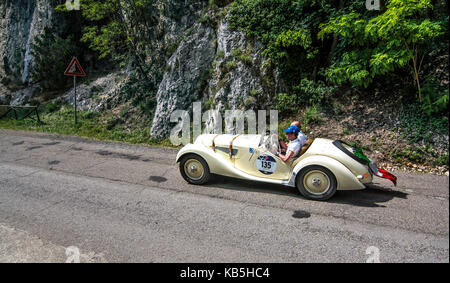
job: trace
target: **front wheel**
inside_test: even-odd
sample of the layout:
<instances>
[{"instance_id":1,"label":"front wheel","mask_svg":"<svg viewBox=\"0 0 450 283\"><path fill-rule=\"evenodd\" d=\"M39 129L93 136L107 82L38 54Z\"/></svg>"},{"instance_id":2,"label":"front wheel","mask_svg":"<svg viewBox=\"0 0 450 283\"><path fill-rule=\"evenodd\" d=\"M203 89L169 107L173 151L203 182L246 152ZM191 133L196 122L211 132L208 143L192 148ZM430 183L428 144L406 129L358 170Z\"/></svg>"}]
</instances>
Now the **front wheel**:
<instances>
[{"instance_id":1,"label":"front wheel","mask_svg":"<svg viewBox=\"0 0 450 283\"><path fill-rule=\"evenodd\" d=\"M206 161L201 157L195 154L187 154L181 158L179 168L181 174L186 181L192 184L200 185L205 183L209 180L210 176L210 172L209 167Z\"/></svg>"},{"instance_id":2,"label":"front wheel","mask_svg":"<svg viewBox=\"0 0 450 283\"><path fill-rule=\"evenodd\" d=\"M305 168L301 171L296 180L297 188L301 194L305 197L309 199L316 200L327 200L332 197L335 193L337 188L337 182L335 177L333 173L328 169L324 167L317 165L313 165Z\"/></svg>"}]
</instances>

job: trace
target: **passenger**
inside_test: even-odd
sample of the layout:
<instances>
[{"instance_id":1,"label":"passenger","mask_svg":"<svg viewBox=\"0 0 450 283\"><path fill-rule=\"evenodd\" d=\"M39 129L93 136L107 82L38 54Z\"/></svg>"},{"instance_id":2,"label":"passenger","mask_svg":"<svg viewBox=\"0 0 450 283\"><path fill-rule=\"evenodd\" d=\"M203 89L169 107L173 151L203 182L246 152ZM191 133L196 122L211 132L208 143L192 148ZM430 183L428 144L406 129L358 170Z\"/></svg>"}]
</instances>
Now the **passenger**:
<instances>
[{"instance_id":1,"label":"passenger","mask_svg":"<svg viewBox=\"0 0 450 283\"><path fill-rule=\"evenodd\" d=\"M294 121L291 125L291 126L293 125L298 127L299 131L298 137L297 137L300 141L301 147L303 147L303 145L307 142L308 138L300 129L301 128L300 123L299 121Z\"/></svg>"}]
</instances>

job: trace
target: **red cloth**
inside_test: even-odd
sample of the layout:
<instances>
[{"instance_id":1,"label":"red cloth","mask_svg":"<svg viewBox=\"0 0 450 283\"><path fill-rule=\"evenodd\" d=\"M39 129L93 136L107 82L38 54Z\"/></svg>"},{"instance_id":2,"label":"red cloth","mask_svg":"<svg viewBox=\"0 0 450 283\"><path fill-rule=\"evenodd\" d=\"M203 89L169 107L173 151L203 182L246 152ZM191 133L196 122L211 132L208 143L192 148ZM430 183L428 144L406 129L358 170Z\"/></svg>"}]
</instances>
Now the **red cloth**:
<instances>
[{"instance_id":1,"label":"red cloth","mask_svg":"<svg viewBox=\"0 0 450 283\"><path fill-rule=\"evenodd\" d=\"M379 168L378 167L378 171L381 175L380 177L391 180L393 183L395 187L397 184L397 177L394 175L383 169Z\"/></svg>"}]
</instances>

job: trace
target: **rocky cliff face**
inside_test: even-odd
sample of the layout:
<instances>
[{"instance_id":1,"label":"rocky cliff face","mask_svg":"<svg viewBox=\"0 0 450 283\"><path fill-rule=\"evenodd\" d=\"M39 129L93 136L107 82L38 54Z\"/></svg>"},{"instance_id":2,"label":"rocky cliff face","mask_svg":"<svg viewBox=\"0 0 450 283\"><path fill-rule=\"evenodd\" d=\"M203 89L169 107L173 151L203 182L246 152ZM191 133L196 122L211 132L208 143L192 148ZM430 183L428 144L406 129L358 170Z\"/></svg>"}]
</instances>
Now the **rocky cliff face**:
<instances>
[{"instance_id":1,"label":"rocky cliff face","mask_svg":"<svg viewBox=\"0 0 450 283\"><path fill-rule=\"evenodd\" d=\"M19 105L25 102L37 93L38 86L33 86L28 89L13 92L4 86L12 83L16 88L21 85L25 87L32 82L31 73L31 68L33 64L32 45L35 41L36 37L42 33L45 27L51 28L57 26L62 27L67 23L62 16L56 14L54 8L58 5L58 0L0 0L0 100L0 104L14 103Z\"/></svg>"},{"instance_id":2,"label":"rocky cliff face","mask_svg":"<svg viewBox=\"0 0 450 283\"><path fill-rule=\"evenodd\" d=\"M249 41L242 32L230 30L228 20L225 15L213 28L206 24L198 23L193 26L193 33L182 42L168 61L168 68L159 87L157 96L158 102L151 132L152 136L158 138L166 137L169 133L171 126L169 122L170 115L175 109L192 111L192 101L203 101L203 110L216 109L222 111L226 109L254 109L267 106L270 96L276 93L278 86L276 72L272 69L269 61L262 54L262 43Z\"/></svg>"},{"instance_id":3,"label":"rocky cliff face","mask_svg":"<svg viewBox=\"0 0 450 283\"><path fill-rule=\"evenodd\" d=\"M31 81L30 68L33 63L33 59L31 53L31 45L36 37L42 32L45 27L50 27L54 25L64 25L64 20L53 11L57 4L57 0L0 0L0 7L0 77L3 78L7 77L11 79L26 83Z\"/></svg>"},{"instance_id":4,"label":"rocky cliff face","mask_svg":"<svg viewBox=\"0 0 450 283\"><path fill-rule=\"evenodd\" d=\"M157 104L151 129L151 135L156 138L162 138L168 135L171 128L169 121L171 113L175 110L192 110L192 101L202 101L205 109L246 109L264 107L278 87L276 72L270 67L270 63L262 54L262 47L260 43L248 40L243 33L230 30L226 14L223 9L217 9L213 12L207 9L208 1L194 0L177 1L173 0L161 1L162 11L158 28L161 34L156 38L153 53L148 55L148 61L153 63L151 78L155 80ZM31 82L30 69L33 63L31 52L31 45L44 28L64 25L67 20L53 10L59 2L55 0L0 0L0 80L14 80L25 85ZM123 84L105 85L116 81L114 73L85 85L79 86L78 104L85 110L102 111L115 106L110 103L120 103L120 89ZM5 98L6 89L0 84L0 100L17 104L27 103L27 99L39 91L35 86L26 91L21 90ZM62 101L73 102L73 89L63 95ZM120 72L122 78L130 74L128 70ZM104 89L103 93L98 93L98 89ZM222 13L221 19L216 15ZM92 89L96 92L93 96Z\"/></svg>"},{"instance_id":5,"label":"rocky cliff face","mask_svg":"<svg viewBox=\"0 0 450 283\"><path fill-rule=\"evenodd\" d=\"M162 137L167 135L169 131L169 125L170 115L173 111L178 110L187 109L193 102L197 100L200 94L204 76L212 62L215 52L215 45L213 40L215 37L213 29L205 25L197 24L194 27L195 32L182 42L167 63L167 69L159 86L157 94L157 104L151 132L154 137Z\"/></svg>"}]
</instances>

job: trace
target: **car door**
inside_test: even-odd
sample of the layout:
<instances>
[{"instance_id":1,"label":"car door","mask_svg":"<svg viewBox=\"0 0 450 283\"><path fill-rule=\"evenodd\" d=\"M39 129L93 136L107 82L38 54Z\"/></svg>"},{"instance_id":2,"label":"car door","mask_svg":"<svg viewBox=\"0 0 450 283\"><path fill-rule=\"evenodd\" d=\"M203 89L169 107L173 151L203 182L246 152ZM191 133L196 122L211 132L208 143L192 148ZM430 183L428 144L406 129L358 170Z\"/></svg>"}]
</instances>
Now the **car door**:
<instances>
[{"instance_id":1,"label":"car door","mask_svg":"<svg viewBox=\"0 0 450 283\"><path fill-rule=\"evenodd\" d=\"M235 167L240 170L250 175L258 177L274 179L281 180L285 180L289 178L291 169L290 163L286 163L268 151L264 150L260 148L242 148L238 149L238 153L235 158Z\"/></svg>"}]
</instances>

